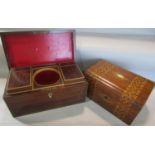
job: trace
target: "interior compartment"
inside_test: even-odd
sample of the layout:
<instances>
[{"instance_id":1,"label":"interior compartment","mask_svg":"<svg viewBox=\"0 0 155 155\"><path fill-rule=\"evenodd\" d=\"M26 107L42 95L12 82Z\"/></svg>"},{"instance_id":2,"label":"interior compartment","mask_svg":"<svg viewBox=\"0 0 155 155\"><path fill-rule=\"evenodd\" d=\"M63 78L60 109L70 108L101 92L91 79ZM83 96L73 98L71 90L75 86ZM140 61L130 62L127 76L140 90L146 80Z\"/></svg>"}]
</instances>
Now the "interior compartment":
<instances>
[{"instance_id":1,"label":"interior compartment","mask_svg":"<svg viewBox=\"0 0 155 155\"><path fill-rule=\"evenodd\" d=\"M62 73L62 74L64 81L68 81L73 80L83 79L84 77L78 66L75 64L70 64L66 65L62 65L60 66Z\"/></svg>"},{"instance_id":2,"label":"interior compartment","mask_svg":"<svg viewBox=\"0 0 155 155\"><path fill-rule=\"evenodd\" d=\"M10 74L8 80L6 89L7 91L7 93L17 93L23 91L31 90L32 87L31 82L31 73L30 68L18 69L14 69L13 67L10 71Z\"/></svg>"},{"instance_id":3,"label":"interior compartment","mask_svg":"<svg viewBox=\"0 0 155 155\"><path fill-rule=\"evenodd\" d=\"M51 85L56 83L60 80L60 76L58 71L57 70L52 68L47 68L49 69L45 68L47 69L41 69L35 72L34 75L34 82L36 86L42 86Z\"/></svg>"}]
</instances>

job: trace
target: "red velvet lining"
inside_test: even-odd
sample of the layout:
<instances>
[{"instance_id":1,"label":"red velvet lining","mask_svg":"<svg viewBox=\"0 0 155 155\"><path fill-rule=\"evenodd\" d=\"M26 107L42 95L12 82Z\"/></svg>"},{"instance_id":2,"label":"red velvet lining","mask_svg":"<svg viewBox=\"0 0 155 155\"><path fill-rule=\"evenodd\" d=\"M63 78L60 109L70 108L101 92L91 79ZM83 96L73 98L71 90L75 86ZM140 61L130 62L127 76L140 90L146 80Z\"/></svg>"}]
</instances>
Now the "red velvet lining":
<instances>
[{"instance_id":1,"label":"red velvet lining","mask_svg":"<svg viewBox=\"0 0 155 155\"><path fill-rule=\"evenodd\" d=\"M40 33L42 32L36 33L28 32L22 33L6 33L3 37L3 41L4 41L7 54L9 63L12 67L22 67L29 66L46 64L64 62L73 62L74 60L74 53L73 36L73 32L69 32L47 33Z\"/></svg>"},{"instance_id":2,"label":"red velvet lining","mask_svg":"<svg viewBox=\"0 0 155 155\"><path fill-rule=\"evenodd\" d=\"M36 84L43 85L48 85L56 83L59 79L60 78L58 73L54 71L50 70L46 70L44 71L43 71L39 73L36 75L34 80L38 83Z\"/></svg>"}]
</instances>

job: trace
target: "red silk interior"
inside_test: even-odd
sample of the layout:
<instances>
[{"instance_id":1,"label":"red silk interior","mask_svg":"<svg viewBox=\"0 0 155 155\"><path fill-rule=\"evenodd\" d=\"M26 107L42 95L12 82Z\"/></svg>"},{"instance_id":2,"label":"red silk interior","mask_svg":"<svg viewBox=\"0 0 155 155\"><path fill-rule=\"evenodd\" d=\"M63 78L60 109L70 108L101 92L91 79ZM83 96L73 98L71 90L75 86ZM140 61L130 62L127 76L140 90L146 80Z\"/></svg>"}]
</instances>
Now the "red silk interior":
<instances>
[{"instance_id":1,"label":"red silk interior","mask_svg":"<svg viewBox=\"0 0 155 155\"><path fill-rule=\"evenodd\" d=\"M38 32L40 33L26 32L23 32L19 33L7 33L3 35L3 42L5 43L5 47L7 54L8 60L11 68L12 67L23 67L36 65L40 65L54 63L73 62L74 60L74 53L73 36L73 32L54 32L44 33Z\"/></svg>"},{"instance_id":2,"label":"red silk interior","mask_svg":"<svg viewBox=\"0 0 155 155\"><path fill-rule=\"evenodd\" d=\"M50 70L46 70L44 71L43 71L39 73L36 75L34 80L38 83L36 84L43 85L48 85L56 83L59 79L60 78L58 73L54 71Z\"/></svg>"}]
</instances>

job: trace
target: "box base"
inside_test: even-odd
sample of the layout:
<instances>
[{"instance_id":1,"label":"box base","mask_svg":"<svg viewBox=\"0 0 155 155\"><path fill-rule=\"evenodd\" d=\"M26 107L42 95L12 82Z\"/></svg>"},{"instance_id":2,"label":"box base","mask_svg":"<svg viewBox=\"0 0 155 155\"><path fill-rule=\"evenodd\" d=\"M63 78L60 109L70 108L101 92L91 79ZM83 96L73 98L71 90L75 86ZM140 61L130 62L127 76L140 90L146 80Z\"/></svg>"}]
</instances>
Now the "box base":
<instances>
[{"instance_id":1,"label":"box base","mask_svg":"<svg viewBox=\"0 0 155 155\"><path fill-rule=\"evenodd\" d=\"M87 89L88 85L87 82L79 69L79 67L77 71L77 67L76 64L70 64L69 66L70 68L70 65L74 66L76 71L79 76L79 77L75 78L77 77L70 76L70 72L66 73L67 77L67 82L63 73L63 69L59 65L40 67L35 67L31 70L30 79L31 88L27 89L24 91L20 91L19 89L15 89L11 92L8 91L8 87L6 87L4 95L4 99L13 116L15 117L24 115L32 113L60 107L62 107L74 104L85 101L85 98L87 94ZM48 84L45 82L53 82L53 79L47 78L44 79L43 76L46 71L48 71L48 76L49 76L49 71L51 71L52 71L52 75L50 72L51 78L54 74L55 75L59 78L55 79L54 78L54 83L48 83ZM62 67L66 66L67 69L68 64L63 64ZM44 82L46 83L41 83Z\"/></svg>"}]
</instances>

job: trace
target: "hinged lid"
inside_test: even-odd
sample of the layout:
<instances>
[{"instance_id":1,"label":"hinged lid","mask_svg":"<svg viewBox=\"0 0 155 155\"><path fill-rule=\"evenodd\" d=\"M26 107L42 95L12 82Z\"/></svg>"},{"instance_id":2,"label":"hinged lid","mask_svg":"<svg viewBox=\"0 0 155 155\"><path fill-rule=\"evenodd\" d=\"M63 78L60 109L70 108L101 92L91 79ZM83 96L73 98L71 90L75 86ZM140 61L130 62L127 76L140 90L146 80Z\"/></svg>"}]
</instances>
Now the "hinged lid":
<instances>
[{"instance_id":1,"label":"hinged lid","mask_svg":"<svg viewBox=\"0 0 155 155\"><path fill-rule=\"evenodd\" d=\"M9 68L14 67L24 67L37 65L41 65L55 63L64 63L73 62L74 60L74 32L72 31L59 31L53 32L49 31L51 32L14 32L2 33L1 36L4 48L8 63Z\"/></svg>"}]
</instances>

